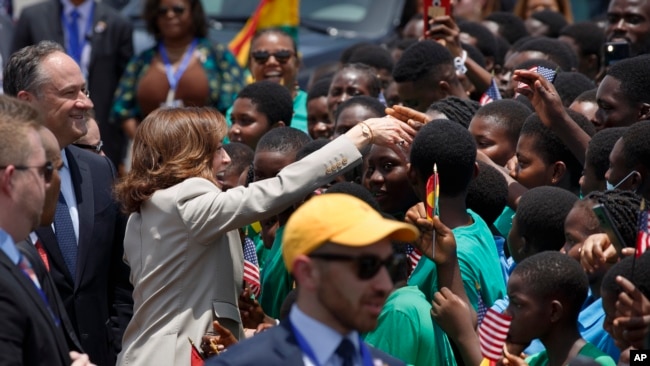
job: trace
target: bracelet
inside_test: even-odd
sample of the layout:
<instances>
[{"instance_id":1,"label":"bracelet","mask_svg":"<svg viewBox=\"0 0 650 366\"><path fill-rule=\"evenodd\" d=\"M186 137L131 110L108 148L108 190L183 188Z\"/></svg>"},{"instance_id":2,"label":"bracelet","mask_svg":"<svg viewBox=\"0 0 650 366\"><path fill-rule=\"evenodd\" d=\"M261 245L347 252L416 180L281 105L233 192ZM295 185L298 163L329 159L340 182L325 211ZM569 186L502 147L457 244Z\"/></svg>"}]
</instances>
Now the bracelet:
<instances>
[{"instance_id":1,"label":"bracelet","mask_svg":"<svg viewBox=\"0 0 650 366\"><path fill-rule=\"evenodd\" d=\"M467 58L467 54L466 50L463 50L461 56L459 57L455 57L454 60L454 64L456 71L457 75L462 75L466 73L467 71L465 64Z\"/></svg>"},{"instance_id":2,"label":"bracelet","mask_svg":"<svg viewBox=\"0 0 650 366\"><path fill-rule=\"evenodd\" d=\"M374 140L374 135L371 128L364 122L359 122L359 125L361 125L361 129L363 136L370 139L370 142L368 143L372 144Z\"/></svg>"}]
</instances>

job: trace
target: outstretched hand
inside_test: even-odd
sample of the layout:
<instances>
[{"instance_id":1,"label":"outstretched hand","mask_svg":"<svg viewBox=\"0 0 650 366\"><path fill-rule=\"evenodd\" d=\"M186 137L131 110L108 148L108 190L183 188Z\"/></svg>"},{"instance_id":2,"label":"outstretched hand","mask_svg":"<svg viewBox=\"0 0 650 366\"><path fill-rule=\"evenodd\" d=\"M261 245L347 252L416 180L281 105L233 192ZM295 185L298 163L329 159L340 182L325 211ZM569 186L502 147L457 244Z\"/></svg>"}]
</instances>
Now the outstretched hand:
<instances>
[{"instance_id":1,"label":"outstretched hand","mask_svg":"<svg viewBox=\"0 0 650 366\"><path fill-rule=\"evenodd\" d=\"M565 119L566 113L561 98L554 85L543 76L537 72L525 70L515 70L512 78L515 82L522 83L526 87L517 87L515 90L519 93L529 98L537 114L545 125L550 128L552 122Z\"/></svg>"},{"instance_id":2,"label":"outstretched hand","mask_svg":"<svg viewBox=\"0 0 650 366\"><path fill-rule=\"evenodd\" d=\"M613 322L614 331L618 334L631 345L637 349L642 349L647 335L650 329L650 302L632 282L621 276L617 276L616 281L622 289L616 302L616 317Z\"/></svg>"},{"instance_id":3,"label":"outstretched hand","mask_svg":"<svg viewBox=\"0 0 650 366\"><path fill-rule=\"evenodd\" d=\"M221 326L219 322L215 320L213 324L214 333L207 333L202 337L201 348L206 358L217 355L230 346L238 342L234 335L228 329Z\"/></svg>"},{"instance_id":4,"label":"outstretched hand","mask_svg":"<svg viewBox=\"0 0 650 366\"><path fill-rule=\"evenodd\" d=\"M395 105L385 109L386 114L403 122L407 124L416 130L418 130L431 119L426 114L411 108L399 105Z\"/></svg>"},{"instance_id":5,"label":"outstretched hand","mask_svg":"<svg viewBox=\"0 0 650 366\"><path fill-rule=\"evenodd\" d=\"M580 252L581 256L581 264L587 273L592 273L602 267L608 266L619 261L619 256L606 233L591 234L584 242ZM634 248L623 248L622 255L626 256L634 254Z\"/></svg>"}]
</instances>

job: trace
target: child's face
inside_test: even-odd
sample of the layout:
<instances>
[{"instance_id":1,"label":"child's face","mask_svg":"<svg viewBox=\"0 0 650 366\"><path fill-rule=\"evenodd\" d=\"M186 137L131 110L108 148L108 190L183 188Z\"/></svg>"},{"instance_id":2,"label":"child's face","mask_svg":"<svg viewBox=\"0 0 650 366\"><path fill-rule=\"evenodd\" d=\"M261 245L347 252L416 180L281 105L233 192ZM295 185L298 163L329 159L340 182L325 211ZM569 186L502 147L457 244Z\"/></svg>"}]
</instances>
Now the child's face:
<instances>
[{"instance_id":1,"label":"child's face","mask_svg":"<svg viewBox=\"0 0 650 366\"><path fill-rule=\"evenodd\" d=\"M353 105L342 110L337 119L335 123L334 134L334 138L346 133L349 130L360 122L370 118L376 117L380 117L376 113L361 105Z\"/></svg>"},{"instance_id":2,"label":"child's face","mask_svg":"<svg viewBox=\"0 0 650 366\"><path fill-rule=\"evenodd\" d=\"M326 96L315 98L307 102L307 113L308 133L313 139L322 138L328 139L333 135L334 123L330 119L327 104L327 97Z\"/></svg>"},{"instance_id":3,"label":"child's face","mask_svg":"<svg viewBox=\"0 0 650 366\"><path fill-rule=\"evenodd\" d=\"M245 143L254 150L260 138L271 128L267 116L259 112L256 105L248 98L237 98L234 102L231 115L232 125L229 131L229 137L230 141Z\"/></svg>"},{"instance_id":4,"label":"child's face","mask_svg":"<svg viewBox=\"0 0 650 366\"><path fill-rule=\"evenodd\" d=\"M580 260L580 252L583 243L589 235L601 232L599 228L589 228L588 223L597 220L593 211L587 208L582 201L578 201L569 212L565 220L564 226L565 236L565 243L560 252L567 254L579 262Z\"/></svg>"},{"instance_id":5,"label":"child's face","mask_svg":"<svg viewBox=\"0 0 650 366\"><path fill-rule=\"evenodd\" d=\"M589 151L587 150L584 163L582 175L579 181L580 187L580 192L582 193L583 197L593 191L604 191L606 188L606 183L603 177L597 177L596 174L595 169L592 165L588 163L589 159L588 160Z\"/></svg>"},{"instance_id":6,"label":"child's face","mask_svg":"<svg viewBox=\"0 0 650 366\"><path fill-rule=\"evenodd\" d=\"M253 165L254 169L254 180L257 181L274 177L279 173L281 169L295 161L295 152L292 154L274 151L256 151L254 157Z\"/></svg>"},{"instance_id":7,"label":"child's face","mask_svg":"<svg viewBox=\"0 0 650 366\"><path fill-rule=\"evenodd\" d=\"M508 161L515 155L517 142L509 139L506 129L496 122L494 117L488 116L475 116L470 123L469 130L476 142L478 150L484 153L497 164L504 167Z\"/></svg>"},{"instance_id":8,"label":"child's face","mask_svg":"<svg viewBox=\"0 0 650 366\"><path fill-rule=\"evenodd\" d=\"M370 80L368 80L368 76L360 70L349 69L345 69L337 73L332 82L327 99L328 109L332 120L337 107L346 100L354 96L363 95L370 95Z\"/></svg>"},{"instance_id":9,"label":"child's face","mask_svg":"<svg viewBox=\"0 0 650 366\"><path fill-rule=\"evenodd\" d=\"M627 341L622 338L622 333L616 331L613 325L613 322L616 317L616 303L618 299L618 294L613 293L601 289L601 293L603 309L605 313L605 318L603 324L603 329L613 338L615 343L618 348L622 350L627 349L630 345Z\"/></svg>"},{"instance_id":10,"label":"child's face","mask_svg":"<svg viewBox=\"0 0 650 366\"><path fill-rule=\"evenodd\" d=\"M404 212L410 207L417 202L417 198L408 180L407 171L408 173L407 164L405 157L401 157L395 152L389 148L373 145L364 162L363 184L374 196L383 211L389 213Z\"/></svg>"},{"instance_id":11,"label":"child's face","mask_svg":"<svg viewBox=\"0 0 650 366\"><path fill-rule=\"evenodd\" d=\"M507 293L510 301L505 313L512 317L511 323L507 338L508 343L523 344L527 344L534 339L544 335L550 323L551 310L548 302L536 295L530 288L529 283L515 270L508 280Z\"/></svg>"},{"instance_id":12,"label":"child's face","mask_svg":"<svg viewBox=\"0 0 650 366\"><path fill-rule=\"evenodd\" d=\"M515 215L512 220L512 224L511 229L509 233L507 243L510 254L515 262L518 263L525 258L524 249L525 243L523 237L519 233L517 219Z\"/></svg>"},{"instance_id":13,"label":"child's face","mask_svg":"<svg viewBox=\"0 0 650 366\"><path fill-rule=\"evenodd\" d=\"M526 188L531 189L539 186L554 185L559 182L553 182L553 165L549 165L540 157L539 152L534 149L537 141L537 137L532 135L520 135L516 149L516 154L518 162L514 170L510 170L510 175Z\"/></svg>"}]
</instances>

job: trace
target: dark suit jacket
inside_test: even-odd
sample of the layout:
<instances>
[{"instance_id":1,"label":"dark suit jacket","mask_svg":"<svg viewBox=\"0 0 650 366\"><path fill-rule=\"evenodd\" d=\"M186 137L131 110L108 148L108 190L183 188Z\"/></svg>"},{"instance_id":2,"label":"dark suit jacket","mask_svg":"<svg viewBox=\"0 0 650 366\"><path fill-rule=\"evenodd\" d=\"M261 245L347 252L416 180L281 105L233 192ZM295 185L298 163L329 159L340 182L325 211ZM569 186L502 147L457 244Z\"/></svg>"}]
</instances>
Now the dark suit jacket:
<instances>
[{"instance_id":1,"label":"dark suit jacket","mask_svg":"<svg viewBox=\"0 0 650 366\"><path fill-rule=\"evenodd\" d=\"M71 361L69 357L66 342L62 331L54 322L53 318L45 303L39 294L34 284L9 258L4 252L0 250L0 364L5 365L45 366L70 365Z\"/></svg>"},{"instance_id":2,"label":"dark suit jacket","mask_svg":"<svg viewBox=\"0 0 650 366\"><path fill-rule=\"evenodd\" d=\"M36 230L50 261L50 273L54 281L84 350L88 353L92 362L99 365L114 365L121 346L122 335L132 315L133 300L131 296L132 288L129 282L129 269L123 261L123 241L126 219L119 211L117 203L112 199L112 184L115 179L115 170L107 158L70 145L65 150L68 161L79 214L79 243L78 248L76 278L72 278L66 266L55 235L50 226L41 227Z\"/></svg>"},{"instance_id":3,"label":"dark suit jacket","mask_svg":"<svg viewBox=\"0 0 650 366\"><path fill-rule=\"evenodd\" d=\"M281 324L229 348L227 352L221 354L206 361L205 366L231 365L242 366L254 366L261 365L270 366L303 365L303 355L302 351L298 345L288 320L281 323ZM366 344L371 354L373 359L381 359L385 365L393 366L404 365L404 362L397 359Z\"/></svg>"},{"instance_id":4,"label":"dark suit jacket","mask_svg":"<svg viewBox=\"0 0 650 366\"><path fill-rule=\"evenodd\" d=\"M2 62L0 62L0 67L3 67L7 62L11 54L11 49L13 34L13 29L14 27L12 19L6 14L0 11L0 55L2 58Z\"/></svg>"},{"instance_id":5,"label":"dark suit jacket","mask_svg":"<svg viewBox=\"0 0 650 366\"><path fill-rule=\"evenodd\" d=\"M50 275L37 250L32 242L28 240L24 240L15 244L20 251L30 262L35 273L39 280L41 287L47 298L53 312L57 315L61 322L61 328L65 336L67 345L69 350L74 350L83 353L83 349L69 318L62 300Z\"/></svg>"},{"instance_id":6,"label":"dark suit jacket","mask_svg":"<svg viewBox=\"0 0 650 366\"><path fill-rule=\"evenodd\" d=\"M129 60L133 56L132 24L111 7L98 1L95 6L93 31L90 40L92 49L89 64L88 87L91 99L95 105L95 112L104 144L103 150L112 161L117 164L126 140L119 126L109 123L109 116L115 90ZM35 44L43 40L52 40L64 46L64 35L61 22L62 7L59 0L49 0L23 9L15 28L12 49L14 51L29 45Z\"/></svg>"}]
</instances>

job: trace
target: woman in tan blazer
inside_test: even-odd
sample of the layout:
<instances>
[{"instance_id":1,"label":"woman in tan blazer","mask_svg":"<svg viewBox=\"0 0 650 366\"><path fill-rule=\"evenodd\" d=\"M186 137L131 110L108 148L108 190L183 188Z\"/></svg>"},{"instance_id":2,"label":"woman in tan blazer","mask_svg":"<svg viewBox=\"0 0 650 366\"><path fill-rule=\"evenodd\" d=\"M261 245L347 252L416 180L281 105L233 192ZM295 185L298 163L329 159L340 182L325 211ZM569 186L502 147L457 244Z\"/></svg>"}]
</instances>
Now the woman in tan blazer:
<instances>
[{"instance_id":1,"label":"woman in tan blazer","mask_svg":"<svg viewBox=\"0 0 650 366\"><path fill-rule=\"evenodd\" d=\"M212 108L173 108L156 110L146 117L135 134L132 169L116 187L116 193L125 211L130 214L124 241L124 253L131 270L130 278L133 285L134 311L123 338L123 348L118 358L118 365L190 365L190 349L188 337L198 342L216 319L238 337L243 335L237 300L242 290L243 253L237 228L279 213L308 194L361 162L360 149L372 143L388 146L398 149L411 142L415 131L408 126L390 117L370 119L361 123L313 154L284 168L276 177L221 192L221 179L230 159L221 144L227 130L224 117Z\"/></svg>"}]
</instances>

